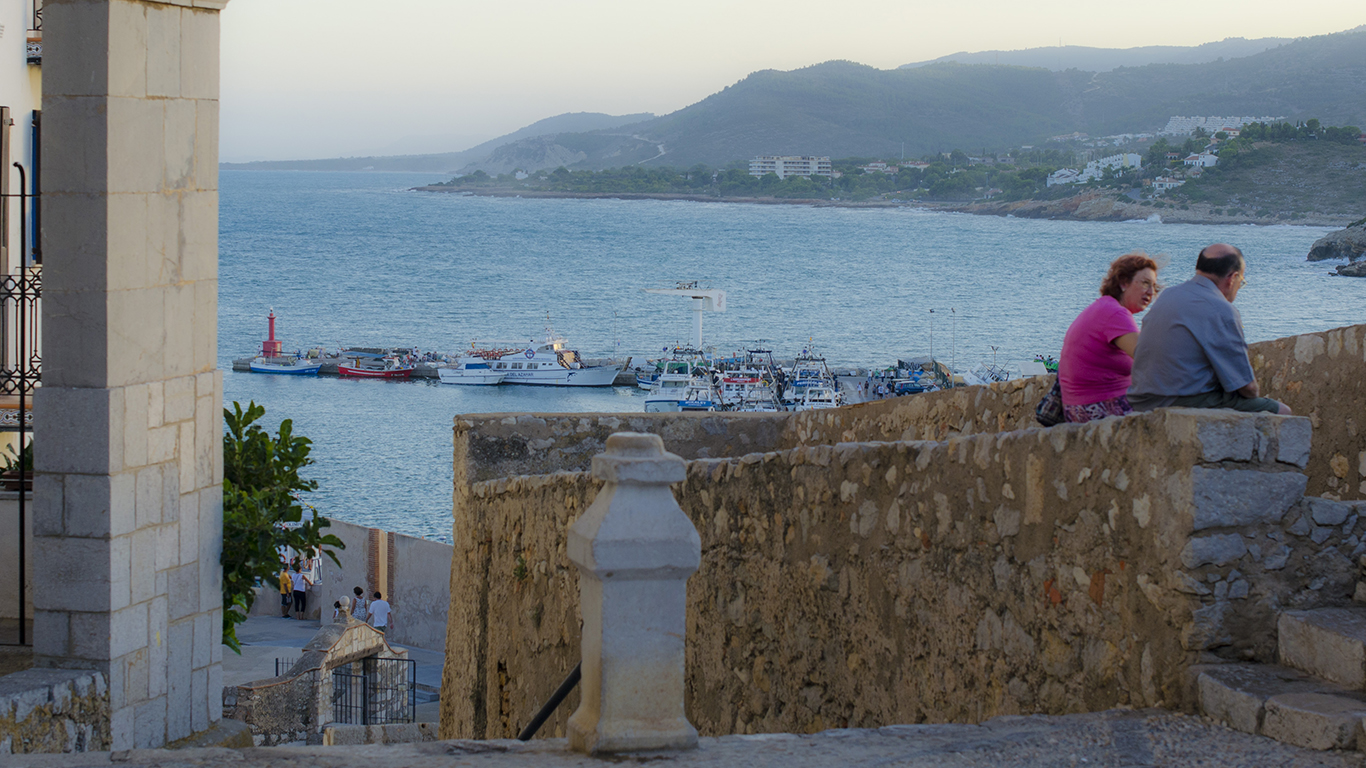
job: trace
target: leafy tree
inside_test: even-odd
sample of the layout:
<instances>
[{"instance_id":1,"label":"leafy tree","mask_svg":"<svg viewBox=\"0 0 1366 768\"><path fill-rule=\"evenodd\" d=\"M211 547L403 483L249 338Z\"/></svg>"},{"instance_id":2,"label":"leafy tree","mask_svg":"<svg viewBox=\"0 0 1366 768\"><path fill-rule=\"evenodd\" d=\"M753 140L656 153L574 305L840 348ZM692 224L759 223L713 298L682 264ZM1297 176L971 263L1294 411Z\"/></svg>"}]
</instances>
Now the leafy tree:
<instances>
[{"instance_id":1,"label":"leafy tree","mask_svg":"<svg viewBox=\"0 0 1366 768\"><path fill-rule=\"evenodd\" d=\"M969 158L963 150L959 149L953 149L950 154L949 159L952 165L956 167L963 167L969 165Z\"/></svg>"},{"instance_id":2,"label":"leafy tree","mask_svg":"<svg viewBox=\"0 0 1366 768\"><path fill-rule=\"evenodd\" d=\"M292 420L284 420L274 438L256 422L265 414L265 409L251 401L245 411L234 401L232 410L223 409L227 430L222 441L224 452L222 578L223 608L222 642L240 654L235 628L249 615L258 581L279 587L280 549L286 547L302 553L322 551L339 564L334 552L323 547L346 548L338 536L322 533L331 523L312 509L310 519L305 520L299 494L317 489L316 481L302 478L298 471L310 464L311 440L292 434Z\"/></svg>"}]
</instances>

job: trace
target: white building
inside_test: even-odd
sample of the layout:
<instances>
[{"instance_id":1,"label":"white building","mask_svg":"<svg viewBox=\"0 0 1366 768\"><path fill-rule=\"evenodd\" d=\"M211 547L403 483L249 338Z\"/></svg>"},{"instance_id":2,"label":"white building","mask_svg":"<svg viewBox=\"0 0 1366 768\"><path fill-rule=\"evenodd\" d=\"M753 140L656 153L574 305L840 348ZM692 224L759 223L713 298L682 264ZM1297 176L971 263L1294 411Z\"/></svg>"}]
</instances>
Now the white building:
<instances>
[{"instance_id":1,"label":"white building","mask_svg":"<svg viewBox=\"0 0 1366 768\"><path fill-rule=\"evenodd\" d=\"M1198 128L1202 128L1209 134L1229 128L1240 129L1244 126L1256 122L1269 124L1284 121L1285 117L1233 117L1171 116L1166 126L1157 134L1177 136L1190 135Z\"/></svg>"},{"instance_id":2,"label":"white building","mask_svg":"<svg viewBox=\"0 0 1366 768\"><path fill-rule=\"evenodd\" d=\"M758 178L770 173L775 173L781 180L795 175L807 178L813 176L832 176L832 165L829 157L805 156L759 156L750 161L749 174Z\"/></svg>"},{"instance_id":3,"label":"white building","mask_svg":"<svg viewBox=\"0 0 1366 768\"><path fill-rule=\"evenodd\" d=\"M1217 166L1218 156L1209 152L1204 152L1190 155L1183 160L1183 164L1186 166L1203 168Z\"/></svg>"},{"instance_id":4,"label":"white building","mask_svg":"<svg viewBox=\"0 0 1366 768\"><path fill-rule=\"evenodd\" d=\"M1080 179L1081 173L1075 169L1063 168L1049 175L1046 180L1046 186L1051 187L1056 185L1077 183Z\"/></svg>"},{"instance_id":5,"label":"white building","mask_svg":"<svg viewBox=\"0 0 1366 768\"><path fill-rule=\"evenodd\" d=\"M1184 184L1186 180L1169 177L1159 177L1152 180L1151 187L1156 193L1161 193L1180 186Z\"/></svg>"},{"instance_id":6,"label":"white building","mask_svg":"<svg viewBox=\"0 0 1366 768\"><path fill-rule=\"evenodd\" d=\"M41 110L41 28L42 0L5 0L0 5L0 105L6 112L4 121L0 125L0 154L3 158L4 172L0 179L0 192L17 195L21 191L19 171L12 165L16 162L23 166L28 192L35 190L36 149L39 126L37 120ZM0 234L0 273L12 275L20 263L20 233L19 204L16 198L4 198L8 214L1 219L5 231ZM37 239L33 199L26 202L29 214L27 225L28 249L26 263L32 263Z\"/></svg>"},{"instance_id":7,"label":"white building","mask_svg":"<svg viewBox=\"0 0 1366 768\"><path fill-rule=\"evenodd\" d=\"M859 167L865 174L877 173L892 174L896 173L896 169L883 162L875 162Z\"/></svg>"}]
</instances>

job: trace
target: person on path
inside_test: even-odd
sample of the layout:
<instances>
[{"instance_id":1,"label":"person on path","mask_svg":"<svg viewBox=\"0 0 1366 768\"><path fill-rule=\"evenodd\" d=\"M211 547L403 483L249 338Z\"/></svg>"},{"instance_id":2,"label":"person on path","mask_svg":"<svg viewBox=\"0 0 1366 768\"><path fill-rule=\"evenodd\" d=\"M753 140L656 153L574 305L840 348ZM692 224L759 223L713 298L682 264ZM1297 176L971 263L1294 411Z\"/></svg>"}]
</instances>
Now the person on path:
<instances>
[{"instance_id":1,"label":"person on path","mask_svg":"<svg viewBox=\"0 0 1366 768\"><path fill-rule=\"evenodd\" d=\"M298 620L304 620L306 611L307 599L307 588L312 585L311 580L301 572L301 565L295 561L291 578L294 611Z\"/></svg>"},{"instance_id":2,"label":"person on path","mask_svg":"<svg viewBox=\"0 0 1366 768\"><path fill-rule=\"evenodd\" d=\"M292 581L289 569L286 563L282 561L281 566L281 570L278 575L279 585L279 591L281 599L281 618L289 618L290 610L292 603Z\"/></svg>"},{"instance_id":3,"label":"person on path","mask_svg":"<svg viewBox=\"0 0 1366 768\"><path fill-rule=\"evenodd\" d=\"M1135 351L1128 401L1134 410L1142 412L1164 407L1225 408L1247 412L1291 413L1290 409L1278 401L1260 396L1259 386L1250 362L1240 314L1232 304L1246 281L1246 262L1239 248L1219 242L1200 250L1193 279L1159 293L1145 317Z\"/></svg>"},{"instance_id":4,"label":"person on path","mask_svg":"<svg viewBox=\"0 0 1366 768\"><path fill-rule=\"evenodd\" d=\"M364 590L358 586L353 589L354 596L352 611L352 616L356 619L362 622L366 622L368 617L367 601L363 598Z\"/></svg>"},{"instance_id":5,"label":"person on path","mask_svg":"<svg viewBox=\"0 0 1366 768\"><path fill-rule=\"evenodd\" d=\"M390 624L391 616L391 608L388 602L383 599L381 592L377 591L373 593L373 599L369 606L369 614L371 626L383 633L387 629Z\"/></svg>"}]
</instances>

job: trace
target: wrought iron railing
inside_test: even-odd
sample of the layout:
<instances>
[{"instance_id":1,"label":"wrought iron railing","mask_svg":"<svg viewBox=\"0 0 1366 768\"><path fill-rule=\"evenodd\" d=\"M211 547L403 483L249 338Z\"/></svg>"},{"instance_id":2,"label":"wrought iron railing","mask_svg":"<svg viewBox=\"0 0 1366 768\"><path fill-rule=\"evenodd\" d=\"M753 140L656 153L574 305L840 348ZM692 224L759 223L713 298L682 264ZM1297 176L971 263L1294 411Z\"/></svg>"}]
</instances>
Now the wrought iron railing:
<instances>
[{"instance_id":1,"label":"wrought iron railing","mask_svg":"<svg viewBox=\"0 0 1366 768\"><path fill-rule=\"evenodd\" d=\"M15 408L0 408L0 432L21 432L15 477L4 479L17 490L17 571L15 592L17 608L17 641L19 645L29 645L27 593L27 492L31 487L32 468L24 457L25 434L32 430L31 398L41 379L40 318L41 273L27 264L29 235L29 204L36 196L28 191L26 173L22 164L15 162L20 182L18 193L6 193L0 203L8 208L12 198L19 200L20 262L14 275L0 275L0 396L16 398ZM14 644L6 636L0 644Z\"/></svg>"},{"instance_id":2,"label":"wrought iron railing","mask_svg":"<svg viewBox=\"0 0 1366 768\"><path fill-rule=\"evenodd\" d=\"M357 674L352 663L334 669L332 676L333 723L375 725L397 723L411 723L416 721L416 662L411 660L368 657L359 661L361 672Z\"/></svg>"},{"instance_id":3,"label":"wrought iron railing","mask_svg":"<svg viewBox=\"0 0 1366 768\"><path fill-rule=\"evenodd\" d=\"M31 64L41 64L42 50L42 42L43 0L32 0L33 4L32 18L27 41L27 61Z\"/></svg>"}]
</instances>

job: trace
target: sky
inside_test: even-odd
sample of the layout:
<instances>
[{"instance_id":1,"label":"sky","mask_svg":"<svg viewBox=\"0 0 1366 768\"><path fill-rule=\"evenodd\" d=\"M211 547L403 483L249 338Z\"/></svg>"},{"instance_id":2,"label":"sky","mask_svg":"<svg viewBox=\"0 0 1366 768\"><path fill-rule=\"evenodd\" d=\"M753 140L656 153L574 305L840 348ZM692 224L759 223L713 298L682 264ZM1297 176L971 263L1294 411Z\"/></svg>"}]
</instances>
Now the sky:
<instances>
[{"instance_id":1,"label":"sky","mask_svg":"<svg viewBox=\"0 0 1366 768\"><path fill-rule=\"evenodd\" d=\"M789 70L840 58L884 69L963 51L1008 50L1058 45L1122 48L1150 45L1197 45L1230 37L1302 37L1341 31L1366 23L1362 0L1219 0L1097 4L1088 0L694 0L684 3L641 0L232 0L222 14L221 160L231 162L459 151L546 117L568 112L668 113L692 104L760 69Z\"/></svg>"}]
</instances>

